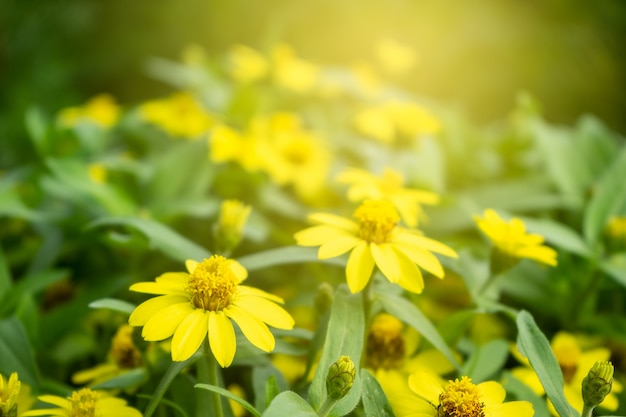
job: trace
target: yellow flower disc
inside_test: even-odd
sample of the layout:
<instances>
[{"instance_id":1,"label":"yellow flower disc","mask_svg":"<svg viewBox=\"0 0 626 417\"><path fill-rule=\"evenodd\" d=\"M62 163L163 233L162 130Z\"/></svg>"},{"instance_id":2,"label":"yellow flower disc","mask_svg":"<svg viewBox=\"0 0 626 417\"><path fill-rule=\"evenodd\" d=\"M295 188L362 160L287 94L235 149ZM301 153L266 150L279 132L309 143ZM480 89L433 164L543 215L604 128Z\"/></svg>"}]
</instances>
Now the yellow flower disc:
<instances>
[{"instance_id":1,"label":"yellow flower disc","mask_svg":"<svg viewBox=\"0 0 626 417\"><path fill-rule=\"evenodd\" d=\"M96 405L100 395L96 392L87 388L85 388L78 391L73 392L69 400L71 407L71 417L94 417L96 414Z\"/></svg>"},{"instance_id":2,"label":"yellow flower disc","mask_svg":"<svg viewBox=\"0 0 626 417\"><path fill-rule=\"evenodd\" d=\"M399 216L396 210L390 202L383 200L366 200L358 207L354 213L354 217L357 221L358 225L358 237L370 243L380 244L389 242L391 237L391 233L399 220Z\"/></svg>"},{"instance_id":3,"label":"yellow flower disc","mask_svg":"<svg viewBox=\"0 0 626 417\"><path fill-rule=\"evenodd\" d=\"M198 308L208 311L222 311L231 304L232 297L235 293L237 288L237 280L231 269L229 261L221 256L215 255L210 258L206 259L199 264L189 276L188 287L191 297L192 303Z\"/></svg>"},{"instance_id":4,"label":"yellow flower disc","mask_svg":"<svg viewBox=\"0 0 626 417\"><path fill-rule=\"evenodd\" d=\"M459 380L451 381L440 395L439 398L440 403L437 412L437 417L485 417L484 407L484 403L480 401L480 392L477 386L473 384L468 377L464 376Z\"/></svg>"}]
</instances>

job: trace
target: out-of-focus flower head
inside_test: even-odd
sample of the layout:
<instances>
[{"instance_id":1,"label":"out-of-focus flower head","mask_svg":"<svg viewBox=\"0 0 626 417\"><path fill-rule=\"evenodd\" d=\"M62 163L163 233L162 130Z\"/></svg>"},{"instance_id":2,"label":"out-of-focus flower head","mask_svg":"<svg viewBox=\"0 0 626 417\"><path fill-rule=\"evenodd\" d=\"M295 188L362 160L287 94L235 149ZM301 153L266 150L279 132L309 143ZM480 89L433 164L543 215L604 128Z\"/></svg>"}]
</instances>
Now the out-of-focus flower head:
<instances>
[{"instance_id":1,"label":"out-of-focus flower head","mask_svg":"<svg viewBox=\"0 0 626 417\"><path fill-rule=\"evenodd\" d=\"M236 323L244 335L253 345L266 352L274 350L275 340L267 325L282 329L292 329L294 323L293 319L278 303L284 302L281 298L256 288L240 285L247 277L247 270L240 264L234 260L215 255L200 262L190 260L186 262L188 273L180 272L166 273L156 278L156 282L142 282L134 284L129 288L133 291L159 295L142 303L134 310L129 319L130 326L143 326L142 336L145 340L156 341L163 340L173 336L171 346L172 360L183 361L191 357L208 337L209 346L217 362L223 367L230 366L234 358L236 347L235 333L232 321Z\"/></svg>"},{"instance_id":2,"label":"out-of-focus flower head","mask_svg":"<svg viewBox=\"0 0 626 417\"><path fill-rule=\"evenodd\" d=\"M384 70L393 75L398 75L405 74L414 67L417 61L417 57L415 51L411 48L392 39L385 38L379 40L375 46L376 57Z\"/></svg>"},{"instance_id":3,"label":"out-of-focus flower head","mask_svg":"<svg viewBox=\"0 0 626 417\"><path fill-rule=\"evenodd\" d=\"M210 160L216 163L234 162L238 164L247 171L252 172L258 171L261 167L262 163L259 150L260 146L260 140L248 131L242 133L230 127L221 124L213 127L209 140L209 156Z\"/></svg>"},{"instance_id":4,"label":"out-of-focus flower head","mask_svg":"<svg viewBox=\"0 0 626 417\"><path fill-rule=\"evenodd\" d=\"M231 47L227 55L227 68L229 73L237 82L244 83L250 83L258 81L266 77L269 71L269 63L267 59L263 54L252 48L241 44L236 44Z\"/></svg>"},{"instance_id":5,"label":"out-of-focus flower head","mask_svg":"<svg viewBox=\"0 0 626 417\"><path fill-rule=\"evenodd\" d=\"M273 49L271 54L272 58L273 78L278 85L288 90L301 94L311 92L318 82L319 72L319 68L315 65L298 57L290 45L284 44L278 44Z\"/></svg>"},{"instance_id":6,"label":"out-of-focus flower head","mask_svg":"<svg viewBox=\"0 0 626 417\"><path fill-rule=\"evenodd\" d=\"M243 234L243 230L249 215L253 208L236 199L230 199L222 201L218 221L214 227L214 234L217 245L222 248L224 252L231 252L240 242Z\"/></svg>"},{"instance_id":7,"label":"out-of-focus flower head","mask_svg":"<svg viewBox=\"0 0 626 417\"><path fill-rule=\"evenodd\" d=\"M59 122L65 126L72 127L77 125L82 122L87 122L92 123L102 128L109 128L113 126L117 123L120 113L120 109L112 95L108 94L101 94L92 98L80 107L69 107L60 111L59 116Z\"/></svg>"},{"instance_id":8,"label":"out-of-focus flower head","mask_svg":"<svg viewBox=\"0 0 626 417\"><path fill-rule=\"evenodd\" d=\"M166 98L146 102L141 105L139 109L141 117L146 121L155 125L173 137L189 139L196 139L207 133L214 122L213 118L191 94L186 92L177 92Z\"/></svg>"},{"instance_id":9,"label":"out-of-focus flower head","mask_svg":"<svg viewBox=\"0 0 626 417\"><path fill-rule=\"evenodd\" d=\"M406 290L415 293L421 293L425 284L419 266L439 278L443 278L444 272L440 262L431 252L435 252L457 258L456 252L444 244L421 235L419 231L396 226L400 218L392 203L385 200L366 200L354 211L354 220L327 213L312 213L308 219L318 224L296 233L295 238L298 244L304 246L319 246L318 257L323 260L350 252L346 268L347 285L352 293L360 292L370 280L375 264L391 283L396 283Z\"/></svg>"},{"instance_id":10,"label":"out-of-focus flower head","mask_svg":"<svg viewBox=\"0 0 626 417\"><path fill-rule=\"evenodd\" d=\"M612 216L609 220L605 228L605 234L607 242L608 249L613 252L619 252L626 251L626 216Z\"/></svg>"},{"instance_id":11,"label":"out-of-focus flower head","mask_svg":"<svg viewBox=\"0 0 626 417\"><path fill-rule=\"evenodd\" d=\"M378 199L389 200L398 211L406 225L410 227L417 227L419 218L424 215L420 204L436 204L440 201L438 195L432 192L407 188L404 187L405 179L401 173L390 168L385 168L379 177L365 170L354 168L347 168L336 176L338 182L349 185L348 194L348 199L353 202L358 202L368 199Z\"/></svg>"}]
</instances>

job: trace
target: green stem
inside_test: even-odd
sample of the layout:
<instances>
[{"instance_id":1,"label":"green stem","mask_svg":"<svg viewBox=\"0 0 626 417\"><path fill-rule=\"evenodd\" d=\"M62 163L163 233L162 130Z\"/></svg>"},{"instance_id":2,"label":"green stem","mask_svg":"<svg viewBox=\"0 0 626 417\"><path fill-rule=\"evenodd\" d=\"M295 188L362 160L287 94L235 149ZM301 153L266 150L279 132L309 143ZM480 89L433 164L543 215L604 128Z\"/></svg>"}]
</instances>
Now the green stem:
<instances>
[{"instance_id":1,"label":"green stem","mask_svg":"<svg viewBox=\"0 0 626 417\"><path fill-rule=\"evenodd\" d=\"M589 407L586 403L583 407L581 414L581 417L592 417L593 415L592 411L596 407L590 406Z\"/></svg>"},{"instance_id":2,"label":"green stem","mask_svg":"<svg viewBox=\"0 0 626 417\"><path fill-rule=\"evenodd\" d=\"M317 412L318 417L325 417L329 414L336 402L336 400L334 400L329 397L327 397L325 401Z\"/></svg>"},{"instance_id":3,"label":"green stem","mask_svg":"<svg viewBox=\"0 0 626 417\"><path fill-rule=\"evenodd\" d=\"M597 285L602 277L602 273L596 268L592 275L587 284L578 295L574 302L571 304L570 319L568 320L575 324L578 323L581 314L584 310L584 306L589 298L595 293L595 289Z\"/></svg>"},{"instance_id":4,"label":"green stem","mask_svg":"<svg viewBox=\"0 0 626 417\"><path fill-rule=\"evenodd\" d=\"M198 382L220 387L217 370L218 365L209 347L209 345L206 341L203 345L204 351L204 358L198 361ZM207 390L203 390L202 394L198 395L197 408L197 417L223 417L221 397L219 393ZM214 411L211 413L211 409Z\"/></svg>"}]
</instances>

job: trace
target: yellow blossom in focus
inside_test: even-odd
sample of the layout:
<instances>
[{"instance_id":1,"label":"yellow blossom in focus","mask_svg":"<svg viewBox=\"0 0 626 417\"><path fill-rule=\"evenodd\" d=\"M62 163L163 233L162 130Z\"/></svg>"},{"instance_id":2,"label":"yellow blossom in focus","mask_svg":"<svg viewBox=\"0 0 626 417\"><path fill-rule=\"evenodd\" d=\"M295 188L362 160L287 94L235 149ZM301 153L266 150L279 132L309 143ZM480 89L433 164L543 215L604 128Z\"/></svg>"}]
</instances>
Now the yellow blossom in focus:
<instances>
[{"instance_id":1,"label":"yellow blossom in focus","mask_svg":"<svg viewBox=\"0 0 626 417\"><path fill-rule=\"evenodd\" d=\"M381 39L376 44L375 49L377 59L386 71L392 74L404 74L414 67L417 60L416 54L414 50L391 39Z\"/></svg>"},{"instance_id":2,"label":"yellow blossom in focus","mask_svg":"<svg viewBox=\"0 0 626 417\"><path fill-rule=\"evenodd\" d=\"M148 122L157 126L172 136L190 139L198 138L207 132L213 123L213 119L200 104L191 94L184 92L178 92L167 98L150 101L142 104L139 109L141 117Z\"/></svg>"},{"instance_id":3,"label":"yellow blossom in focus","mask_svg":"<svg viewBox=\"0 0 626 417\"><path fill-rule=\"evenodd\" d=\"M317 84L319 73L319 68L313 64L298 57L290 46L285 44L280 44L275 46L272 52L273 76L276 83L282 87L297 93L303 93L310 92Z\"/></svg>"},{"instance_id":4,"label":"yellow blossom in focus","mask_svg":"<svg viewBox=\"0 0 626 417\"><path fill-rule=\"evenodd\" d=\"M71 107L61 110L59 117L60 123L65 126L75 126L84 120L95 124L103 128L111 127L116 124L119 117L120 111L119 107L112 96L108 94L101 94L92 98L83 107Z\"/></svg>"},{"instance_id":5,"label":"yellow blossom in focus","mask_svg":"<svg viewBox=\"0 0 626 417\"><path fill-rule=\"evenodd\" d=\"M128 406L125 400L107 395L106 393L92 390L88 388L84 388L77 391L74 391L70 397L65 398L53 395L44 395L37 397L41 401L55 406L58 408L42 409L37 409L21 414L21 417L48 416L69 417L141 417L142 415L140 411L132 407Z\"/></svg>"},{"instance_id":6,"label":"yellow blossom in focus","mask_svg":"<svg viewBox=\"0 0 626 417\"><path fill-rule=\"evenodd\" d=\"M266 325L281 329L292 329L294 323L293 318L281 307L276 304L284 302L281 298L258 289L240 284L247 278L247 270L240 264L234 260L214 255L200 262L189 260L185 263L189 273L179 272L166 273L156 278L156 282L142 282L134 284L129 288L133 291L159 295L142 303L132 313L129 319L130 326L143 326L142 336L149 341L157 341L166 339L172 336L171 347L172 361L183 361L191 357L208 337L209 346L218 363L225 368L232 363L236 349L235 333L232 321L236 323L246 338L256 347L266 352L273 350L275 342L274 337Z\"/></svg>"},{"instance_id":7,"label":"yellow blossom in focus","mask_svg":"<svg viewBox=\"0 0 626 417\"><path fill-rule=\"evenodd\" d=\"M453 249L439 242L421 235L417 230L407 229L397 226L400 217L391 203L385 200L366 200L354 212L354 220L327 213L313 213L308 218L317 225L296 233L295 238L298 244L304 246L319 246L318 257L323 260L350 252L346 268L347 283L352 293L360 292L369 282L375 264L391 283L396 283L406 290L416 293L422 292L424 283L420 267L441 279L445 274L440 262L431 252L435 252L456 258L457 254Z\"/></svg>"},{"instance_id":8,"label":"yellow blossom in focus","mask_svg":"<svg viewBox=\"0 0 626 417\"><path fill-rule=\"evenodd\" d=\"M269 65L268 61L264 55L254 49L244 45L238 44L231 47L228 53L227 59L228 63L228 69L232 77L237 81L241 83L251 83L264 78L269 73Z\"/></svg>"},{"instance_id":9,"label":"yellow blossom in focus","mask_svg":"<svg viewBox=\"0 0 626 417\"><path fill-rule=\"evenodd\" d=\"M557 266L557 254L555 250L542 244L545 238L537 234L530 234L526 232L525 226L522 220L518 218L513 218L508 222L502 219L494 209L486 209L481 217L475 216L475 220L479 228L492 242L496 250L508 257L515 259L527 258L542 263L552 266Z\"/></svg>"},{"instance_id":10,"label":"yellow blossom in focus","mask_svg":"<svg viewBox=\"0 0 626 417\"><path fill-rule=\"evenodd\" d=\"M419 371L409 376L408 383L413 394L398 394L395 399L396 407L396 416L401 417L529 417L534 416L534 409L529 401L519 401L503 402L506 395L504 388L496 381L487 381L476 385L466 376L444 383L436 376L427 372Z\"/></svg>"},{"instance_id":11,"label":"yellow blossom in focus","mask_svg":"<svg viewBox=\"0 0 626 417\"><path fill-rule=\"evenodd\" d=\"M610 349L602 347L584 349L576 336L567 332L562 331L555 334L550 343L553 352L563 374L564 384L563 392L570 405L578 410L582 410L583 402L581 391L582 382L595 363L599 361L607 361L611 355ZM514 356L526 366L515 367L511 371L512 375L530 387L537 395L541 396L545 394L544 388L535 372L530 365L527 359L516 350L513 350ZM615 412L619 405L616 393L621 392L624 386L614 379L612 391L599 406ZM550 402L549 407L554 416L558 415Z\"/></svg>"},{"instance_id":12,"label":"yellow blossom in focus","mask_svg":"<svg viewBox=\"0 0 626 417\"><path fill-rule=\"evenodd\" d=\"M421 204L428 204L430 205L439 203L439 197L434 193L427 191L404 188L405 179L401 173L390 168L385 168L379 177L367 171L356 168L348 168L338 174L337 179L338 182L349 185L348 194L348 199L353 202L358 202L368 199L380 199L389 200L398 211L406 225L410 227L416 227L418 223L418 219L423 215Z\"/></svg>"}]
</instances>

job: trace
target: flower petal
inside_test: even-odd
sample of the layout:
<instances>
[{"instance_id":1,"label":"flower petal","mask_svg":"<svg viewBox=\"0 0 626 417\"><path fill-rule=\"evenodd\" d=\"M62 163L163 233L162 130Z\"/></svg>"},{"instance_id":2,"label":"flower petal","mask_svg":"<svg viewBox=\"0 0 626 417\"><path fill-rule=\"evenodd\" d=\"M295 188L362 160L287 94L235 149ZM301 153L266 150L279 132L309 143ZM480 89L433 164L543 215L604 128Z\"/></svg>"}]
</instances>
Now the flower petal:
<instances>
[{"instance_id":1,"label":"flower petal","mask_svg":"<svg viewBox=\"0 0 626 417\"><path fill-rule=\"evenodd\" d=\"M71 404L68 399L59 396L51 395L42 395L37 397L39 400L46 403L55 405L62 408L69 410L71 409Z\"/></svg>"},{"instance_id":2,"label":"flower petal","mask_svg":"<svg viewBox=\"0 0 626 417\"><path fill-rule=\"evenodd\" d=\"M534 410L531 403L527 401L514 401L500 404L486 405L484 410L485 414L485 417L508 417L512 416L519 417L533 417L534 414Z\"/></svg>"},{"instance_id":3,"label":"flower petal","mask_svg":"<svg viewBox=\"0 0 626 417\"><path fill-rule=\"evenodd\" d=\"M309 220L323 225L332 226L353 233L357 232L358 226L354 221L347 218L332 214L328 213L313 213L308 216Z\"/></svg>"},{"instance_id":4,"label":"flower petal","mask_svg":"<svg viewBox=\"0 0 626 417\"><path fill-rule=\"evenodd\" d=\"M170 273L165 273L157 277L155 280L157 283L161 283L174 285L178 285L184 288L186 286L189 276L189 274L182 272L168 272Z\"/></svg>"},{"instance_id":5,"label":"flower petal","mask_svg":"<svg viewBox=\"0 0 626 417\"><path fill-rule=\"evenodd\" d=\"M187 315L177 328L172 339L171 345L172 361L183 361L191 357L198 349L207 335L207 324L208 316L207 312L201 309L194 309L191 313Z\"/></svg>"},{"instance_id":6,"label":"flower petal","mask_svg":"<svg viewBox=\"0 0 626 417\"><path fill-rule=\"evenodd\" d=\"M374 265L374 257L373 259L368 243L362 240L352 251L347 262L346 273L347 283L352 294L359 292L366 286L370 279Z\"/></svg>"},{"instance_id":7,"label":"flower petal","mask_svg":"<svg viewBox=\"0 0 626 417\"><path fill-rule=\"evenodd\" d=\"M229 265L231 270L237 279L237 284L241 283L242 282L246 279L248 275L248 271L241 264L235 260L231 259L229 259Z\"/></svg>"},{"instance_id":8,"label":"flower petal","mask_svg":"<svg viewBox=\"0 0 626 417\"><path fill-rule=\"evenodd\" d=\"M237 288L240 296L252 296L264 298L273 301L277 303L283 304L284 300L282 298L254 287L251 287L243 285L239 285Z\"/></svg>"},{"instance_id":9,"label":"flower petal","mask_svg":"<svg viewBox=\"0 0 626 417\"><path fill-rule=\"evenodd\" d=\"M380 244L371 243L370 246L372 254L376 264L384 276L392 283L396 283L400 280L401 271L397 257L390 244L386 243Z\"/></svg>"},{"instance_id":10,"label":"flower petal","mask_svg":"<svg viewBox=\"0 0 626 417\"><path fill-rule=\"evenodd\" d=\"M270 352L274 349L275 343L274 337L265 324L245 310L235 305L230 305L224 312L226 316L234 320L237 324L246 338L256 347L266 352Z\"/></svg>"},{"instance_id":11,"label":"flower petal","mask_svg":"<svg viewBox=\"0 0 626 417\"><path fill-rule=\"evenodd\" d=\"M411 390L433 404L439 404L439 396L443 391L442 379L430 372L418 371L409 376L408 383Z\"/></svg>"},{"instance_id":12,"label":"flower petal","mask_svg":"<svg viewBox=\"0 0 626 417\"><path fill-rule=\"evenodd\" d=\"M318 253L318 259L326 259L331 258L342 255L355 247L362 240L352 235L345 235L328 240L320 246Z\"/></svg>"},{"instance_id":13,"label":"flower petal","mask_svg":"<svg viewBox=\"0 0 626 417\"><path fill-rule=\"evenodd\" d=\"M196 267L198 266L199 262L198 262L194 260L188 259L185 263L187 269L190 274L192 274Z\"/></svg>"},{"instance_id":14,"label":"flower petal","mask_svg":"<svg viewBox=\"0 0 626 417\"><path fill-rule=\"evenodd\" d=\"M352 234L342 229L337 228L333 226L319 225L321 226L315 226L304 229L294 234L294 237L298 245L305 246L319 246L331 239L343 236L351 236Z\"/></svg>"},{"instance_id":15,"label":"flower petal","mask_svg":"<svg viewBox=\"0 0 626 417\"><path fill-rule=\"evenodd\" d=\"M481 393L481 398L486 405L493 404L499 404L503 402L505 398L506 393L502 385L497 382L493 381L487 381L481 383L477 385Z\"/></svg>"},{"instance_id":16,"label":"flower petal","mask_svg":"<svg viewBox=\"0 0 626 417\"><path fill-rule=\"evenodd\" d=\"M138 305L129 317L129 324L132 326L142 326L157 312L171 305L184 302L189 300L188 296L174 295L165 295L158 297L152 298Z\"/></svg>"},{"instance_id":17,"label":"flower petal","mask_svg":"<svg viewBox=\"0 0 626 417\"><path fill-rule=\"evenodd\" d=\"M156 341L163 340L173 335L184 319L194 311L194 309L188 301L187 302L171 305L155 313L145 324L142 331L142 337L148 341Z\"/></svg>"},{"instance_id":18,"label":"flower petal","mask_svg":"<svg viewBox=\"0 0 626 417\"><path fill-rule=\"evenodd\" d=\"M183 295L187 293L181 286L177 284L173 284L169 282L141 282L131 285L129 289L132 291L150 294L162 295L171 294L176 294Z\"/></svg>"},{"instance_id":19,"label":"flower petal","mask_svg":"<svg viewBox=\"0 0 626 417\"><path fill-rule=\"evenodd\" d=\"M453 249L442 243L432 239L409 232L400 228L395 228L396 232L393 238L393 241L417 246L423 249L442 254L443 255L454 258L458 258L458 254Z\"/></svg>"},{"instance_id":20,"label":"flower petal","mask_svg":"<svg viewBox=\"0 0 626 417\"><path fill-rule=\"evenodd\" d=\"M424 282L422 274L420 270L413 261L408 258L405 254L399 251L396 251L397 260L400 270L400 274L397 284L406 290L415 293L422 293L424 286Z\"/></svg>"},{"instance_id":21,"label":"flower petal","mask_svg":"<svg viewBox=\"0 0 626 417\"><path fill-rule=\"evenodd\" d=\"M275 328L290 330L294 325L294 320L288 312L278 305L264 298L253 296L239 296L232 305L234 305L244 310L260 320Z\"/></svg>"},{"instance_id":22,"label":"flower petal","mask_svg":"<svg viewBox=\"0 0 626 417\"><path fill-rule=\"evenodd\" d=\"M417 264L422 268L439 278L443 278L444 274L443 268L439 260L430 252L414 245L411 245L402 243L398 243L393 245L412 261Z\"/></svg>"},{"instance_id":23,"label":"flower petal","mask_svg":"<svg viewBox=\"0 0 626 417\"><path fill-rule=\"evenodd\" d=\"M219 364L224 368L230 366L234 357L236 349L236 339L234 329L231 322L222 311L209 312L208 329L208 334L211 351Z\"/></svg>"}]
</instances>

